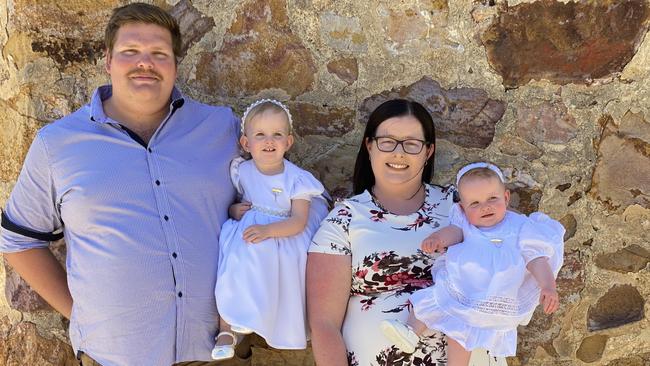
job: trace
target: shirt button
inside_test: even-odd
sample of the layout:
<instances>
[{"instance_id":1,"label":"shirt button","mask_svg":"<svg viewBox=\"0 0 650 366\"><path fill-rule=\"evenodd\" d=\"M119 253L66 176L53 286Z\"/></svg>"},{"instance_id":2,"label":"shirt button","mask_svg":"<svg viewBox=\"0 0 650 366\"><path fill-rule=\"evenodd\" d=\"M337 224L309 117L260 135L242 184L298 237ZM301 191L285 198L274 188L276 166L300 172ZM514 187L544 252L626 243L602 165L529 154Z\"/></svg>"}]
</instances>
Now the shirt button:
<instances>
[{"instance_id":1,"label":"shirt button","mask_svg":"<svg viewBox=\"0 0 650 366\"><path fill-rule=\"evenodd\" d=\"M178 292L178 297L182 297L183 296L182 292Z\"/></svg>"},{"instance_id":2,"label":"shirt button","mask_svg":"<svg viewBox=\"0 0 650 366\"><path fill-rule=\"evenodd\" d=\"M166 214L164 217L165 222L166 221L170 220L169 219L169 218Z\"/></svg>"},{"instance_id":3,"label":"shirt button","mask_svg":"<svg viewBox=\"0 0 650 366\"><path fill-rule=\"evenodd\" d=\"M177 253L173 252L175 253L172 253L172 257L175 258L177 258Z\"/></svg>"},{"instance_id":4,"label":"shirt button","mask_svg":"<svg viewBox=\"0 0 650 366\"><path fill-rule=\"evenodd\" d=\"M158 180L156 180L155 183L158 187L160 185L160 181Z\"/></svg>"},{"instance_id":5,"label":"shirt button","mask_svg":"<svg viewBox=\"0 0 650 366\"><path fill-rule=\"evenodd\" d=\"M152 149L150 148L148 148L148 152L151 153L152 153Z\"/></svg>"}]
</instances>

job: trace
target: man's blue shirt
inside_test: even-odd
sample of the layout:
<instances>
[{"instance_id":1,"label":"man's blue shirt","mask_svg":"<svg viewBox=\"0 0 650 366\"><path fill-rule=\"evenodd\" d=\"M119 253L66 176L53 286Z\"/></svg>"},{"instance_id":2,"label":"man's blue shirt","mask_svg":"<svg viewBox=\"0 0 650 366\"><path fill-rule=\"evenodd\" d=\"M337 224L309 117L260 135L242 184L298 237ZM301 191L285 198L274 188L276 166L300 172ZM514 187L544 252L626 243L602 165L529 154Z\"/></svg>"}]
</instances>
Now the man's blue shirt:
<instances>
[{"instance_id":1,"label":"man's blue shirt","mask_svg":"<svg viewBox=\"0 0 650 366\"><path fill-rule=\"evenodd\" d=\"M73 299L70 333L73 348L84 352L104 366L123 365L167 365L184 360L209 360L218 323L214 294L219 250L218 241L221 225L227 218L228 208L235 198L235 191L229 179L229 161L238 154L237 142L239 123L230 108L208 106L182 96L176 88L173 92L168 114L146 146L129 131L105 115L101 102L111 96L111 86L102 86L94 94L90 104L40 130L31 146L16 184L6 206L5 214L14 224L34 231L47 233L63 230L67 248L66 266L68 283ZM13 252L46 247L50 244L3 229L0 239L0 252Z\"/></svg>"}]
</instances>

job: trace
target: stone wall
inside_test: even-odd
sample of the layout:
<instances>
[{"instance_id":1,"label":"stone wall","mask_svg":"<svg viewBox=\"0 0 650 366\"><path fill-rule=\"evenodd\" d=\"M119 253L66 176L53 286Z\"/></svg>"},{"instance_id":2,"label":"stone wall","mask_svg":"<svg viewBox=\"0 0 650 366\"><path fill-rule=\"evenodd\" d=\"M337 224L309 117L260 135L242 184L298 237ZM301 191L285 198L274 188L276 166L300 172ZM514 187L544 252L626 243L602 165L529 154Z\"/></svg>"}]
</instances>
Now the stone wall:
<instances>
[{"instance_id":1,"label":"stone wall","mask_svg":"<svg viewBox=\"0 0 650 366\"><path fill-rule=\"evenodd\" d=\"M381 102L392 97L406 97L422 102L435 117L438 135L435 183L448 184L462 163L486 158L505 168L515 207L526 213L542 209L567 227L565 261L558 283L562 303L560 311L550 317L537 311L530 325L521 329L518 356L509 360L509 365L650 365L650 322L647 315L650 287L650 39L646 35L650 22L649 0L552 1L458 0L221 0L156 1L178 17L185 36L184 55L179 67L179 85L188 95L208 103L232 105L239 113L250 101L269 95L286 101L295 114L297 144L289 157L314 172L337 197L349 194L353 161L368 113ZM17 177L25 154L37 129L85 104L95 86L107 82L102 47L103 28L112 8L124 1L104 0L0 0L0 203L4 204ZM0 267L0 336L0 365L72 365L72 355L66 336L66 324L7 267ZM64 242L53 247L62 259L65 254Z\"/></svg>"}]
</instances>

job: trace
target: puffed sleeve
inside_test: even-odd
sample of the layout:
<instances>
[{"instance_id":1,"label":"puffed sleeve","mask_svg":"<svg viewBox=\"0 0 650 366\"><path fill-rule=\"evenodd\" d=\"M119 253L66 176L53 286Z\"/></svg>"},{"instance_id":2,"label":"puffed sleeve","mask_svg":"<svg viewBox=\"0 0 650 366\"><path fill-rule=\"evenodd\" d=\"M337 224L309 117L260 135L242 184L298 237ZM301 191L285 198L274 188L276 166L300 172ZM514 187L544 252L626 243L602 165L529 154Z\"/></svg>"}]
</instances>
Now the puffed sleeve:
<instances>
[{"instance_id":1,"label":"puffed sleeve","mask_svg":"<svg viewBox=\"0 0 650 366\"><path fill-rule=\"evenodd\" d=\"M63 223L60 215L59 206L56 201L56 193L46 145L41 135L37 134L28 152L18 179L8 200L3 215L3 221L6 220L28 232L47 235L51 233L60 232L63 228ZM39 239L37 235L33 236L26 236L17 230L11 230L7 222L3 222L3 228L0 232L0 252L17 252L30 249L47 247L50 242L46 239Z\"/></svg>"},{"instance_id":2,"label":"puffed sleeve","mask_svg":"<svg viewBox=\"0 0 650 366\"><path fill-rule=\"evenodd\" d=\"M450 221L449 223L456 226L460 228L465 228L466 224L468 223L465 215L460 206L460 204L456 203L454 203L451 208L450 215Z\"/></svg>"},{"instance_id":3,"label":"puffed sleeve","mask_svg":"<svg viewBox=\"0 0 650 366\"><path fill-rule=\"evenodd\" d=\"M236 157L231 161L230 166L230 177L233 185L238 193L238 197L241 198L244 192L241 184L240 183L240 167L243 162L246 161L243 157Z\"/></svg>"},{"instance_id":4,"label":"puffed sleeve","mask_svg":"<svg viewBox=\"0 0 650 366\"><path fill-rule=\"evenodd\" d=\"M344 202L337 203L334 208L321 223L320 227L314 236L311 244L309 248L309 252L339 255L352 255L349 237L349 227L352 217L352 211L350 206Z\"/></svg>"},{"instance_id":5,"label":"puffed sleeve","mask_svg":"<svg viewBox=\"0 0 650 366\"><path fill-rule=\"evenodd\" d=\"M290 199L294 199L311 200L312 197L322 195L324 191L324 186L310 173L306 171L301 170L294 180L291 190L290 195Z\"/></svg>"},{"instance_id":6,"label":"puffed sleeve","mask_svg":"<svg viewBox=\"0 0 650 366\"><path fill-rule=\"evenodd\" d=\"M558 273L563 261L563 256L564 242L563 238L565 231L564 227L557 221L542 213L532 213L526 220L522 226L519 235L519 244L522 255L526 263L538 257L547 257L554 273Z\"/></svg>"}]
</instances>

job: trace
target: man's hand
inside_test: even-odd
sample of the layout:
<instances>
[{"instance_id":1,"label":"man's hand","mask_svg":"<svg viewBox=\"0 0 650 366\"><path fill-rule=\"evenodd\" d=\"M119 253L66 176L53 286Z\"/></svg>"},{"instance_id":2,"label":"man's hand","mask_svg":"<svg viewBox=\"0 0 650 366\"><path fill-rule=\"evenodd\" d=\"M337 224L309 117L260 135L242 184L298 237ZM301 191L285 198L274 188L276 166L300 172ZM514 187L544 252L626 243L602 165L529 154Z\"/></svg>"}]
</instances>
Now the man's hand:
<instances>
[{"instance_id":1,"label":"man's hand","mask_svg":"<svg viewBox=\"0 0 650 366\"><path fill-rule=\"evenodd\" d=\"M435 252L442 253L448 245L443 238L438 232L434 232L422 241L421 248L424 253L431 254Z\"/></svg>"},{"instance_id":2,"label":"man's hand","mask_svg":"<svg viewBox=\"0 0 650 366\"><path fill-rule=\"evenodd\" d=\"M268 225L253 225L245 229L243 233L243 239L248 242L254 243L255 244L260 242L271 237L270 232Z\"/></svg>"},{"instance_id":3,"label":"man's hand","mask_svg":"<svg viewBox=\"0 0 650 366\"><path fill-rule=\"evenodd\" d=\"M241 220L241 219L246 212L251 209L252 204L249 202L244 201L244 202L232 204L229 208L229 216L234 219L238 221Z\"/></svg>"},{"instance_id":4,"label":"man's hand","mask_svg":"<svg viewBox=\"0 0 650 366\"><path fill-rule=\"evenodd\" d=\"M544 312L547 314L550 314L558 310L559 306L559 297L556 288L542 288L540 298L540 304L542 304Z\"/></svg>"}]
</instances>

